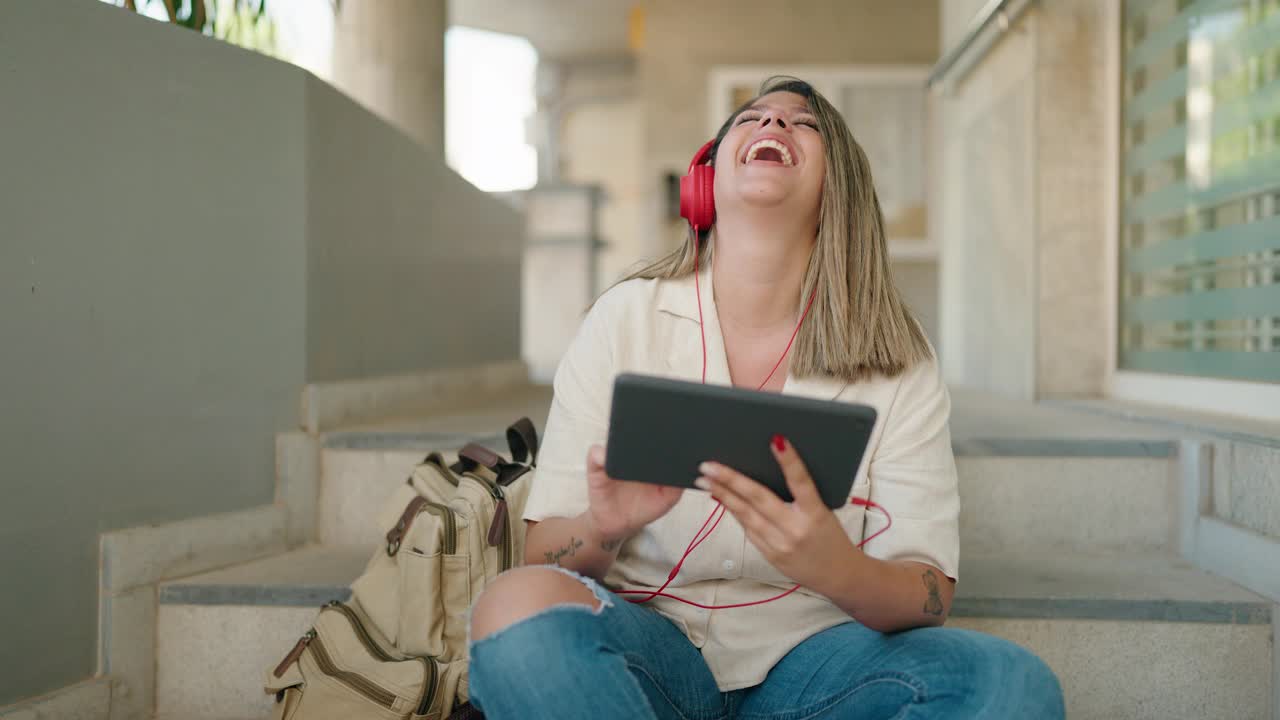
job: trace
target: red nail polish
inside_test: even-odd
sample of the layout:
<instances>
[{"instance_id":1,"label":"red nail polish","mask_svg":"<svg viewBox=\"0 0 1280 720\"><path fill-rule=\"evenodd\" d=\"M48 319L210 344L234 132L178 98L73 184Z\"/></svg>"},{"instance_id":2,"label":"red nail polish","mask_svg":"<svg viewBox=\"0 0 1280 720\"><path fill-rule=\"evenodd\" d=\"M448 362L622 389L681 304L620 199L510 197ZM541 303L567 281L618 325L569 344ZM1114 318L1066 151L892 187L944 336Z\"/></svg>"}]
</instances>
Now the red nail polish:
<instances>
[{"instance_id":1,"label":"red nail polish","mask_svg":"<svg viewBox=\"0 0 1280 720\"><path fill-rule=\"evenodd\" d=\"M775 434L772 438L772 444L776 451L781 452L786 449L786 440L781 434Z\"/></svg>"}]
</instances>

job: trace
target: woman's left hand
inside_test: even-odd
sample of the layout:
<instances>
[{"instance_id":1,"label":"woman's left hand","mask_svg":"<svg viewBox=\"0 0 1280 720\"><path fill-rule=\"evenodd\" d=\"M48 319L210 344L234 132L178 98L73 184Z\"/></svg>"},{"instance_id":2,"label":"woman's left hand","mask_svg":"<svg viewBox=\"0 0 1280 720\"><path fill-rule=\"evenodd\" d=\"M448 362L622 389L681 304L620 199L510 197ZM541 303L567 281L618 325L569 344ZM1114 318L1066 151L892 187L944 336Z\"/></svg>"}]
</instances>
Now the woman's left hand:
<instances>
[{"instance_id":1,"label":"woman's left hand","mask_svg":"<svg viewBox=\"0 0 1280 720\"><path fill-rule=\"evenodd\" d=\"M719 463L705 462L698 468L702 475L694 484L707 491L738 519L750 541L775 568L801 585L817 592L823 592L825 583L833 578L833 568L845 567L856 551L835 514L823 502L807 469L792 445L781 436L774 436L771 449L783 472L794 501L787 503L761 483Z\"/></svg>"}]
</instances>

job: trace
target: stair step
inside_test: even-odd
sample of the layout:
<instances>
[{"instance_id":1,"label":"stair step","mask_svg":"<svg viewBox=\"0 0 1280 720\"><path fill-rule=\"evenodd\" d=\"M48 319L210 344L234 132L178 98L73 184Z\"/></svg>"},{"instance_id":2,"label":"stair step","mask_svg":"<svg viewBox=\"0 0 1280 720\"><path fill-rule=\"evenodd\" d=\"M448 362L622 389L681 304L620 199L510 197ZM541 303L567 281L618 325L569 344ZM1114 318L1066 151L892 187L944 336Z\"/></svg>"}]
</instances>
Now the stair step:
<instances>
[{"instance_id":1,"label":"stair step","mask_svg":"<svg viewBox=\"0 0 1280 720\"><path fill-rule=\"evenodd\" d=\"M1095 552L1164 550L1173 546L1177 527L1175 508L1176 458L1158 454L1149 442L1127 445L1137 455L1101 455L1060 455L1049 458L1033 454L961 454L957 458L962 504L961 527L962 547L969 551L993 552L1027 547ZM344 446L323 448L318 517L319 541L326 544L374 546L383 532L374 521L390 494L400 485L429 450L452 447L427 436L404 434L361 438L353 434L346 437ZM1057 452L1100 450L1096 442L1056 443ZM1024 443L1020 450L1042 449L1054 443L1037 442L1033 448ZM487 444L497 449L506 441L498 438Z\"/></svg>"},{"instance_id":2,"label":"stair step","mask_svg":"<svg viewBox=\"0 0 1280 720\"><path fill-rule=\"evenodd\" d=\"M949 624L1010 638L1034 650L1058 672L1067 695L1070 718L1154 717L1187 718L1214 717L1269 718L1273 607L1268 601L1178 560L1158 553L1107 555L1024 553L967 554L962 558L961 581ZM323 601L348 598L347 586L362 570L371 552L368 548L315 546L162 585L160 592L158 706L162 713L199 718L262 717L270 710L270 698L256 693L266 668L278 660L308 627Z\"/></svg>"},{"instance_id":3,"label":"stair step","mask_svg":"<svg viewBox=\"0 0 1280 720\"><path fill-rule=\"evenodd\" d=\"M265 606L318 608L331 600L347 600L350 596L349 586L364 569L373 552L373 547L311 545L288 552L223 569L200 574L161 584L159 591L159 602L166 605Z\"/></svg>"},{"instance_id":4,"label":"stair step","mask_svg":"<svg viewBox=\"0 0 1280 720\"><path fill-rule=\"evenodd\" d=\"M1175 458L1145 455L1131 456L1062 456L958 455L957 460L961 506L960 529L962 550L967 554L1003 552L1009 550L1038 550L1071 553L1152 552L1169 550L1177 545L1177 470Z\"/></svg>"},{"instance_id":5,"label":"stair step","mask_svg":"<svg viewBox=\"0 0 1280 720\"><path fill-rule=\"evenodd\" d=\"M324 435L321 453L321 478L317 512L318 541L324 544L374 547L381 533L372 522L385 499L432 450L452 454L469 442L476 442L504 455L509 454L504 430L519 417L529 417L541 432L551 401L550 387L528 386L514 390L500 398L491 398L466 409L450 411L438 416L398 419L344 429Z\"/></svg>"},{"instance_id":6,"label":"stair step","mask_svg":"<svg viewBox=\"0 0 1280 720\"><path fill-rule=\"evenodd\" d=\"M262 691L267 668L278 661L310 626L321 605L333 599L346 600L350 595L349 584L362 572L372 552L370 548L310 546L263 559L162 584L159 589L157 641L157 713L161 716L223 720L227 718L266 718L271 712L274 700Z\"/></svg>"},{"instance_id":7,"label":"stair step","mask_svg":"<svg viewBox=\"0 0 1280 720\"><path fill-rule=\"evenodd\" d=\"M980 631L1010 639L1033 650L1054 669L1063 684L1069 718L1159 717L1168 718L1270 718L1274 607L1269 601L1181 561L1160 554L1086 555L1071 553L1012 553L962 556L961 580L948 625Z\"/></svg>"},{"instance_id":8,"label":"stair step","mask_svg":"<svg viewBox=\"0 0 1280 720\"><path fill-rule=\"evenodd\" d=\"M959 585L950 617L1020 618L1176 622L1249 625L1270 625L1273 609L1269 601L1226 580L1198 569L1184 560L1161 553L1133 553L1117 555L1039 552L1015 552L995 554L962 553Z\"/></svg>"},{"instance_id":9,"label":"stair step","mask_svg":"<svg viewBox=\"0 0 1280 720\"><path fill-rule=\"evenodd\" d=\"M1161 429L1066 409L1026 404L955 389L952 430L961 484L961 539L966 552L998 552L1012 548L1060 549L1087 552L1159 551L1173 547L1176 530L1176 481L1177 445ZM388 497L430 450L452 451L471 440L506 453L504 428L522 414L542 423L552 398L549 388L532 386L486 404L436 417L398 420L345 429L325 436L322 453L318 516L318 539L323 544L374 546L382 532L372 522Z\"/></svg>"}]
</instances>

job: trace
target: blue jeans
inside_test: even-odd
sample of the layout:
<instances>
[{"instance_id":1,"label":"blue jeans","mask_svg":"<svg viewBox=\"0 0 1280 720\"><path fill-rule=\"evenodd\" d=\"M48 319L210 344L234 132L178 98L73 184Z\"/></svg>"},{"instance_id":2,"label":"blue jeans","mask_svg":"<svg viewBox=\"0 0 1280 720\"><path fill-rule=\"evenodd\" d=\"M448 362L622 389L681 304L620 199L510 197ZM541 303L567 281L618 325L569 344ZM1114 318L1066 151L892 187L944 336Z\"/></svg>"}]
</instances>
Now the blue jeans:
<instances>
[{"instance_id":1,"label":"blue jeans","mask_svg":"<svg viewBox=\"0 0 1280 720\"><path fill-rule=\"evenodd\" d=\"M554 606L471 643L470 698L489 720L595 720L621 718L700 720L779 720L1001 718L1048 720L1065 717L1058 679L1039 658L1015 644L984 634L951 628L924 628L887 635L851 621L812 635L781 659L758 686L721 693L699 651L674 624L653 610L627 602L588 578L581 578L602 602L599 609L579 604Z\"/></svg>"}]
</instances>

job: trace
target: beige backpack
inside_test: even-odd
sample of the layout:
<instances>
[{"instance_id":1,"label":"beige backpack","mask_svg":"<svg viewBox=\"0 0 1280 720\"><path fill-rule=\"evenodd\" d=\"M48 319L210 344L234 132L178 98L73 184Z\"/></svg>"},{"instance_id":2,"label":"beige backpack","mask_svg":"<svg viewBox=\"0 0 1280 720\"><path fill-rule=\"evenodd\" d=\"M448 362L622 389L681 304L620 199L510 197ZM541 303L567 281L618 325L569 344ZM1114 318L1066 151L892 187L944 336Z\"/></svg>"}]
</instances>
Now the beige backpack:
<instances>
[{"instance_id":1,"label":"beige backpack","mask_svg":"<svg viewBox=\"0 0 1280 720\"><path fill-rule=\"evenodd\" d=\"M458 452L458 461L450 465L440 453L431 453L393 495L378 518L379 528L385 530L385 543L375 551L364 572L353 584L349 603L332 602L321 610L313 627L267 676L266 691L277 696L277 720L311 720L380 718L445 718L468 698L466 628L468 609L482 590L498 573L520 564L524 553L524 524L520 521L529 490L528 472L536 461L537 436L527 417L513 424L506 433L513 461L471 443Z\"/></svg>"}]
</instances>

